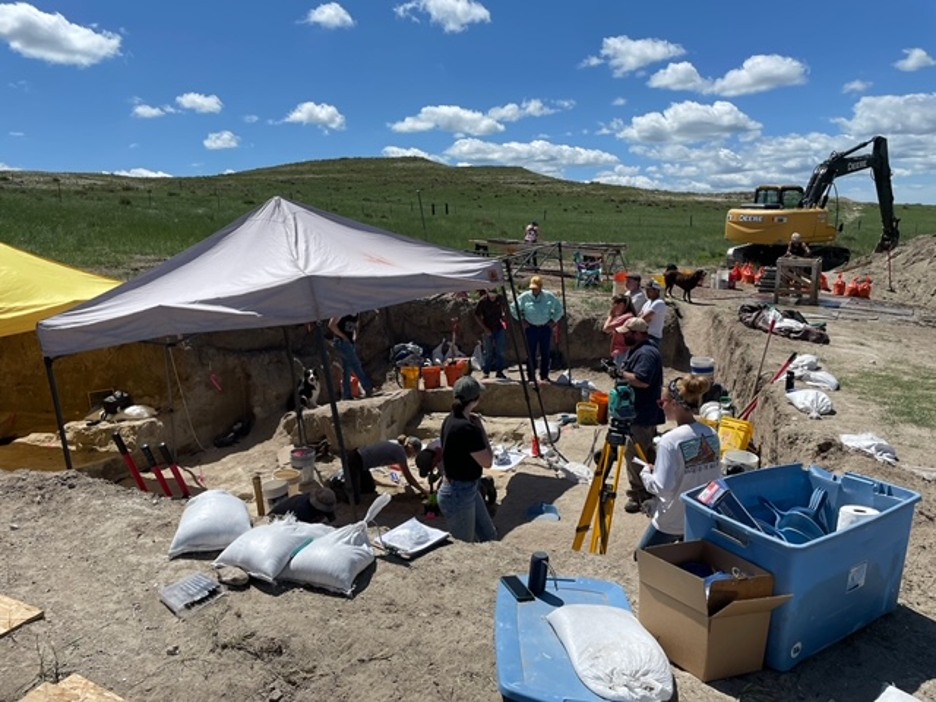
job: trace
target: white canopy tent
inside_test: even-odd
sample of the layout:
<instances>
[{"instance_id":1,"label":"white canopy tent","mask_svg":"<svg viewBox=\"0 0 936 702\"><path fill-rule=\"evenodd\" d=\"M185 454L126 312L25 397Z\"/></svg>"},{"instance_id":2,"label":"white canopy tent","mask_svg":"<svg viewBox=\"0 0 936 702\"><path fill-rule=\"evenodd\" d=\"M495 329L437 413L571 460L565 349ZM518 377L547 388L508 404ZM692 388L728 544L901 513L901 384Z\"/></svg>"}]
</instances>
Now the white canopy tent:
<instances>
[{"instance_id":1,"label":"white canopy tent","mask_svg":"<svg viewBox=\"0 0 936 702\"><path fill-rule=\"evenodd\" d=\"M275 196L263 206L147 273L69 311L39 323L38 336L45 357L67 468L71 465L53 368L55 358L132 342L199 333L295 325L388 306L444 292L500 287L504 280L501 262L416 241ZM337 408L332 400L332 411L339 443L343 444Z\"/></svg>"},{"instance_id":2,"label":"white canopy tent","mask_svg":"<svg viewBox=\"0 0 936 702\"><path fill-rule=\"evenodd\" d=\"M504 281L501 262L416 241L274 196L260 208L138 278L69 311L39 323L38 334L44 356L52 358L133 342L177 335L292 325L389 306L438 293L500 286Z\"/></svg>"}]
</instances>

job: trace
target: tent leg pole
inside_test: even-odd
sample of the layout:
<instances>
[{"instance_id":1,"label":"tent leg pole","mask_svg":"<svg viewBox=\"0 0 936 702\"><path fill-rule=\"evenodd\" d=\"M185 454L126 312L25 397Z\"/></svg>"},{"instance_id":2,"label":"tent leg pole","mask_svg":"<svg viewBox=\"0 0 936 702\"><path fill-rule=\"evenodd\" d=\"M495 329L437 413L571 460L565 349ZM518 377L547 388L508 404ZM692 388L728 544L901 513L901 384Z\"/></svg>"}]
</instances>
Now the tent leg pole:
<instances>
[{"instance_id":1,"label":"tent leg pole","mask_svg":"<svg viewBox=\"0 0 936 702\"><path fill-rule=\"evenodd\" d=\"M165 372L167 387L167 397L169 408L169 424L171 444L177 451L178 447L176 433L174 400L172 388L171 362L170 357L171 352L169 344L164 346L164 354Z\"/></svg>"},{"instance_id":2,"label":"tent leg pole","mask_svg":"<svg viewBox=\"0 0 936 702\"><path fill-rule=\"evenodd\" d=\"M569 381L572 385L572 366L569 348L568 319L568 307L566 297L566 291L562 243L557 242L560 271L561 290L563 309L563 316L560 322L565 346L565 357Z\"/></svg>"},{"instance_id":3,"label":"tent leg pole","mask_svg":"<svg viewBox=\"0 0 936 702\"><path fill-rule=\"evenodd\" d=\"M299 387L295 377L294 360L290 348L288 333L286 327L282 327L286 355L297 418L297 426L300 445L304 447L308 445L302 412L302 404L299 392Z\"/></svg>"},{"instance_id":4,"label":"tent leg pole","mask_svg":"<svg viewBox=\"0 0 936 702\"><path fill-rule=\"evenodd\" d=\"M67 442L67 437L64 424L64 419L53 368L54 359L48 357L44 357L55 413L65 460L66 470L73 470L71 458Z\"/></svg>"},{"instance_id":5,"label":"tent leg pole","mask_svg":"<svg viewBox=\"0 0 936 702\"><path fill-rule=\"evenodd\" d=\"M507 278L514 303L514 306L518 313L518 318L519 324L512 329L514 333L510 334L518 361L518 368L526 404L528 409L528 414L531 424L533 438L536 439L536 431L535 420L524 367L525 361L521 354L520 346L517 340L516 333L519 327L519 333L523 336L524 346L528 358L529 350L526 341L525 331L523 328L518 303L518 297L516 292L509 257L505 261L505 266L507 274Z\"/></svg>"},{"instance_id":6,"label":"tent leg pole","mask_svg":"<svg viewBox=\"0 0 936 702\"><path fill-rule=\"evenodd\" d=\"M352 511L352 518L356 522L358 518L357 511L357 506L359 502L359 494L351 478L339 412L338 411L334 385L331 375L331 366L323 332L320 324L316 324L316 337L319 348L323 369L325 384L328 391L333 423L335 430L346 488L348 492Z\"/></svg>"}]
</instances>

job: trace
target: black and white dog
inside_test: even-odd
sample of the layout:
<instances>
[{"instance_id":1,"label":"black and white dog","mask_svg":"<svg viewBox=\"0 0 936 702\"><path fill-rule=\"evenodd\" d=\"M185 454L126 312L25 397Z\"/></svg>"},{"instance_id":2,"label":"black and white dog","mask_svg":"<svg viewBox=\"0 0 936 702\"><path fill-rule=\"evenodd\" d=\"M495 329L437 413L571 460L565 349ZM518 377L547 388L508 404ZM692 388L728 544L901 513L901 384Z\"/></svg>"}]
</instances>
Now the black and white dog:
<instances>
[{"instance_id":1,"label":"black and white dog","mask_svg":"<svg viewBox=\"0 0 936 702\"><path fill-rule=\"evenodd\" d=\"M309 369L303 369L302 376L297 388L300 401L302 405L302 409L313 409L317 407L321 388L316 367ZM291 394L288 400L287 407L290 411L295 408L295 394Z\"/></svg>"}]
</instances>

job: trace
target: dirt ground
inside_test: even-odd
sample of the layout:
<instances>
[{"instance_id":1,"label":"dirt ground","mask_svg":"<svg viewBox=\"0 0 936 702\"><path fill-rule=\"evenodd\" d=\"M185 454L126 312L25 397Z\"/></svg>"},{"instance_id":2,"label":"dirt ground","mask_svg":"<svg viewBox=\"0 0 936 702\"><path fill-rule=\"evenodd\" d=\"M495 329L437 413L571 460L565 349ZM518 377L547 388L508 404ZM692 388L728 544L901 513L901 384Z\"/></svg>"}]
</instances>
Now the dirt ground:
<instances>
[{"instance_id":1,"label":"dirt ground","mask_svg":"<svg viewBox=\"0 0 936 702\"><path fill-rule=\"evenodd\" d=\"M493 642L495 591L500 574L527 572L531 551L546 550L558 575L603 578L619 583L639 611L638 572L631 553L648 519L617 510L608 555L572 552L571 543L587 487L562 478L541 459L529 459L514 473L497 475L500 503L495 520L501 541L478 545L450 543L409 562L378 553L377 564L362 575L355 598L346 599L296 587L256 585L233 591L184 620L176 619L158 599L158 589L194 572L211 572L210 558L167 559L167 551L185 505L76 473L0 472L0 594L43 608L46 617L0 639L0 701L17 700L41 682L78 673L130 700L391 700L444 699L473 701L500 699ZM909 262L911 256L932 262L936 249L931 238L901 250L892 262L896 290L877 302L839 306L841 299L827 299L824 308L799 307L808 318L826 322L831 341L827 347L772 337L763 363L764 374L771 374L792 351L815 354L844 387L832 395L837 413L818 422L787 405L781 385L768 387L753 417L763 464L812 463L836 472L851 471L919 492L898 607L894 612L783 674L769 670L706 684L674 667L680 700L796 700L872 702L888 682L922 700L936 700L936 600L931 596L936 586L933 429L895 420L878 399L859 390L861 375L872 370L911 375L932 371L936 298L936 276L928 266ZM750 291L695 290L696 304L674 303L686 344L694 355L711 355L740 405L750 398L767 336L737 322L737 305L752 298ZM257 469L272 470L288 456L289 437L272 424L255 428L251 443L226 452L213 449L184 466L211 487L239 486ZM872 431L896 447L900 462L893 467L842 447L839 434ZM379 474L381 489L395 493L390 505L377 520L384 529L423 513L421 498ZM565 427L557 448L571 461L584 461L595 438L595 428ZM519 435L528 446L529 426L517 419L489 418L495 442L513 443ZM563 517L557 522L530 521L527 509L542 502L555 504ZM882 291L880 256L864 264ZM421 428L430 434L443 415L424 416ZM913 402L936 404L925 383ZM608 389L611 381L597 373L577 370ZM670 378L685 369L667 369ZM340 521L352 519L346 507Z\"/></svg>"}]
</instances>

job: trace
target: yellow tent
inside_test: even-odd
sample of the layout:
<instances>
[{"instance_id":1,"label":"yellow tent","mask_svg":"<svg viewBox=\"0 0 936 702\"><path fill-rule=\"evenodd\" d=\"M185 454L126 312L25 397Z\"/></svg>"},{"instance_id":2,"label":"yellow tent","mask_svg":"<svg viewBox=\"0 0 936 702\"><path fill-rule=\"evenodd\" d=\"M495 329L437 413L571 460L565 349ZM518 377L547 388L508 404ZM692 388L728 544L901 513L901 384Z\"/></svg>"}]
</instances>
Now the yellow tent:
<instances>
[{"instance_id":1,"label":"yellow tent","mask_svg":"<svg viewBox=\"0 0 936 702\"><path fill-rule=\"evenodd\" d=\"M34 331L38 322L100 295L122 284L118 281L96 275L38 257L7 245L0 242L0 337L26 332Z\"/></svg>"}]
</instances>

